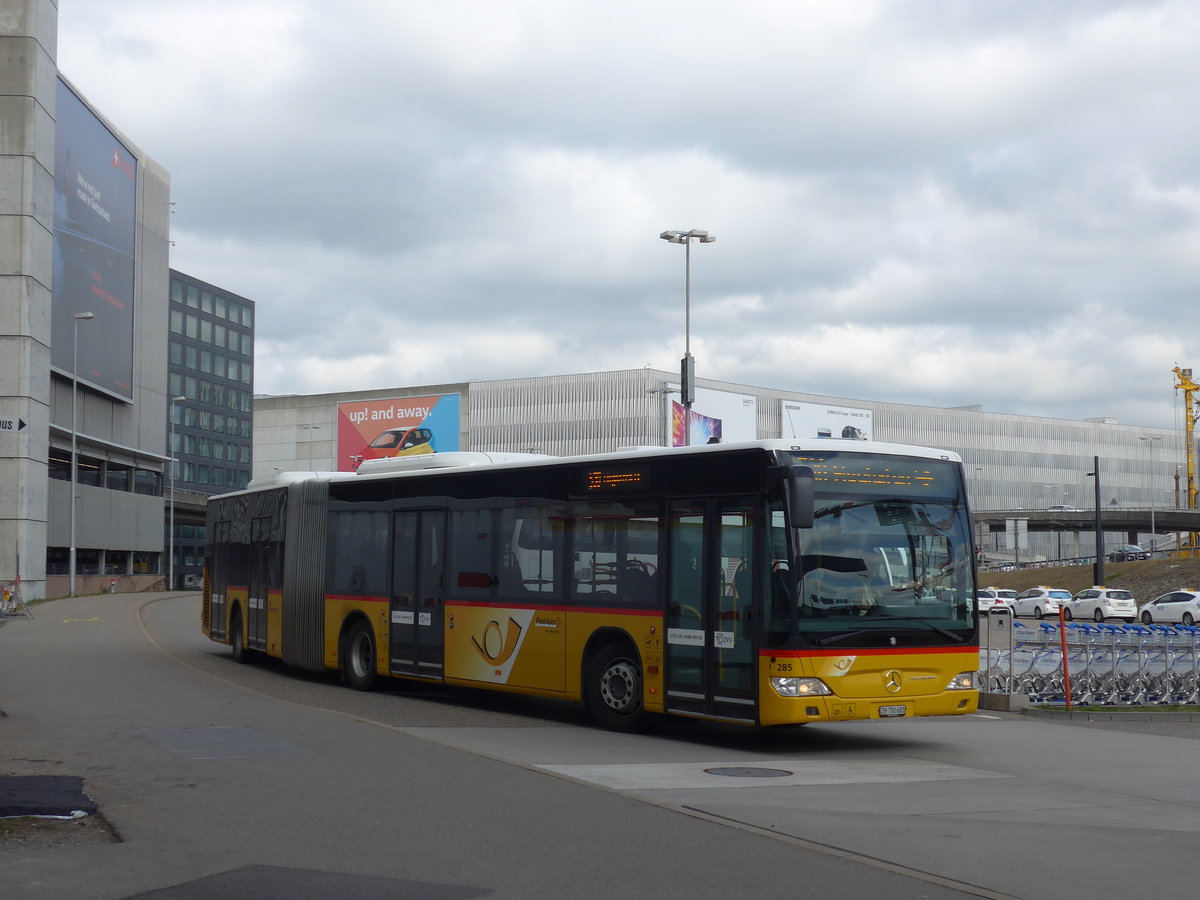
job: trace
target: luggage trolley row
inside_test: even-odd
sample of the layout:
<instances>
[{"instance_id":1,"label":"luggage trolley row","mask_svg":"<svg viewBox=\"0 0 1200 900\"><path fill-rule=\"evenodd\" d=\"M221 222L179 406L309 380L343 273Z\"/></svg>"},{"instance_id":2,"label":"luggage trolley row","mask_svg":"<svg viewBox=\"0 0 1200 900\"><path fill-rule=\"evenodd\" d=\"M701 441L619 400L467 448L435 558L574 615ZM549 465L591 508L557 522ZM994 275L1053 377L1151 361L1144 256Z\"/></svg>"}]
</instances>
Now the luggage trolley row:
<instances>
[{"instance_id":1,"label":"luggage trolley row","mask_svg":"<svg viewBox=\"0 0 1200 900\"><path fill-rule=\"evenodd\" d=\"M1065 643L1071 702L1086 705L1193 704L1200 702L1200 628L1189 626L1091 624L1079 622L1065 625ZM1026 694L1032 702L1061 701L1067 697L1067 679L1063 668L1064 634L1058 625L1043 622L1034 627L1013 621L1010 647L981 647L981 669L988 692Z\"/></svg>"}]
</instances>

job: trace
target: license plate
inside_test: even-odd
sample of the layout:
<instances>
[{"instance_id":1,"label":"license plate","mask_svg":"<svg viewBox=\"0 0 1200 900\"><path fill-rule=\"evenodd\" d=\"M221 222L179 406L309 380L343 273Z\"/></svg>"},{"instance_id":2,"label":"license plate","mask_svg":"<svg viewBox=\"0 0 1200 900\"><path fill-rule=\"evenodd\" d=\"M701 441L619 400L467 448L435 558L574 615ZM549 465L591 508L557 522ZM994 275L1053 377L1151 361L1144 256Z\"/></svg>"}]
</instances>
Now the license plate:
<instances>
[{"instance_id":1,"label":"license plate","mask_svg":"<svg viewBox=\"0 0 1200 900\"><path fill-rule=\"evenodd\" d=\"M879 713L881 717L901 717L906 715L906 706L901 705L880 706Z\"/></svg>"}]
</instances>

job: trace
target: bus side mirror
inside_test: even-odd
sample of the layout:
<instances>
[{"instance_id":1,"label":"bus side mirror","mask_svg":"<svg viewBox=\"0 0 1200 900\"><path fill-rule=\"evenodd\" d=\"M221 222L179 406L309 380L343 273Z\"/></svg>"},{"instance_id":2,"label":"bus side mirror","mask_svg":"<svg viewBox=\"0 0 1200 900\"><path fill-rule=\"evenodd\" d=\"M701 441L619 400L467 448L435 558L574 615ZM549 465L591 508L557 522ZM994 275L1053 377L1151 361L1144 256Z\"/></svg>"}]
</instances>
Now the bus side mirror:
<instances>
[{"instance_id":1,"label":"bus side mirror","mask_svg":"<svg viewBox=\"0 0 1200 900\"><path fill-rule=\"evenodd\" d=\"M814 471L808 466L796 466L792 469L786 488L790 526L794 528L812 528L814 521Z\"/></svg>"}]
</instances>

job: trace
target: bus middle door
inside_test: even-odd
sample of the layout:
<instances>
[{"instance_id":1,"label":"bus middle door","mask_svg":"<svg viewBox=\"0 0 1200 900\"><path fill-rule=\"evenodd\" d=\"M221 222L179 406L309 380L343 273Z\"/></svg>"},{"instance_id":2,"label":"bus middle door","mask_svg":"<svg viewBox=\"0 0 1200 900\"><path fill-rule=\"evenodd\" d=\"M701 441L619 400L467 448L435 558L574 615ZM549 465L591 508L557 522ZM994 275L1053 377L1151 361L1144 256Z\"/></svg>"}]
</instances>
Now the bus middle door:
<instances>
[{"instance_id":1,"label":"bus middle door","mask_svg":"<svg viewBox=\"0 0 1200 900\"><path fill-rule=\"evenodd\" d=\"M439 679L443 676L444 650L444 592L446 513L441 510L413 510L396 512L392 560L393 570L389 643L390 669L394 674Z\"/></svg>"},{"instance_id":2,"label":"bus middle door","mask_svg":"<svg viewBox=\"0 0 1200 900\"><path fill-rule=\"evenodd\" d=\"M666 680L668 711L750 723L757 720L755 655L749 616L753 607L751 579L755 526L755 500L737 499L671 501L669 528L669 590L667 617Z\"/></svg>"},{"instance_id":3,"label":"bus middle door","mask_svg":"<svg viewBox=\"0 0 1200 900\"><path fill-rule=\"evenodd\" d=\"M246 625L246 646L253 649L262 650L267 649L268 627L268 596L271 585L271 573L270 558L273 520L268 517L258 517L251 520L251 540L249 560L248 607Z\"/></svg>"}]
</instances>

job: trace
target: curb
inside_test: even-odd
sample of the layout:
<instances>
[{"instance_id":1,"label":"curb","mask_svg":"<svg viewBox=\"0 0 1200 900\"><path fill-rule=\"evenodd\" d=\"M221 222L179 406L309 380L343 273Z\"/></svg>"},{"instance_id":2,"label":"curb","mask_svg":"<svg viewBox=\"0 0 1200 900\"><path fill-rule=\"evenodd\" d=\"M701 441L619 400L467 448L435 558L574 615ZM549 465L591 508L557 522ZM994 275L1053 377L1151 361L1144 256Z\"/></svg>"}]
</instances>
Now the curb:
<instances>
[{"instance_id":1,"label":"curb","mask_svg":"<svg viewBox=\"0 0 1200 900\"><path fill-rule=\"evenodd\" d=\"M1172 712L1168 711L1154 712L1142 710L1136 707L1126 707L1131 711L1109 710L1084 710L1048 709L1027 707L1021 711L1023 715L1040 718L1087 721L1122 722L1135 722L1139 723L1168 721L1177 724L1182 722L1193 723L1200 723L1200 712Z\"/></svg>"}]
</instances>

